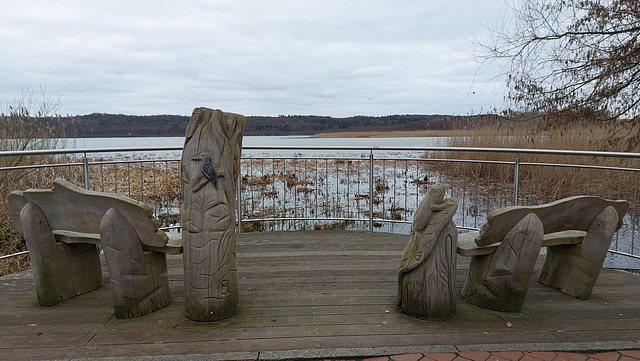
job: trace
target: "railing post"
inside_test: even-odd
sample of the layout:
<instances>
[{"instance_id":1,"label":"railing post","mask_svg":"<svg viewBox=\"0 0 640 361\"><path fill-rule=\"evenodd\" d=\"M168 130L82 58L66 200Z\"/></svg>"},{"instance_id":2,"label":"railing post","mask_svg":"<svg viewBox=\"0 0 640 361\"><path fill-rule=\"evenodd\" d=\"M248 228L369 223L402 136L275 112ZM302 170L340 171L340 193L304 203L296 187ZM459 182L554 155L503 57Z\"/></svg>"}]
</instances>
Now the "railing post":
<instances>
[{"instance_id":1,"label":"railing post","mask_svg":"<svg viewBox=\"0 0 640 361\"><path fill-rule=\"evenodd\" d=\"M517 206L519 202L518 203L519 197L519 183L520 163L519 154L516 154L516 156L514 166L514 206Z\"/></svg>"},{"instance_id":2,"label":"railing post","mask_svg":"<svg viewBox=\"0 0 640 361\"><path fill-rule=\"evenodd\" d=\"M373 222L374 218L373 213L373 205L374 183L374 159L373 150L371 150L369 160L369 194L369 231L373 233Z\"/></svg>"},{"instance_id":3,"label":"railing post","mask_svg":"<svg viewBox=\"0 0 640 361\"><path fill-rule=\"evenodd\" d=\"M242 220L241 199L241 191L242 193L241 184L241 177L240 172L239 170L236 181L237 182L236 187L236 199L237 197L236 204L236 209L237 225L238 233L242 233Z\"/></svg>"},{"instance_id":4,"label":"railing post","mask_svg":"<svg viewBox=\"0 0 640 361\"><path fill-rule=\"evenodd\" d=\"M84 187L87 191L88 190L90 189L89 178L89 166L88 162L87 153L85 152L83 156L83 167L84 183Z\"/></svg>"},{"instance_id":5,"label":"railing post","mask_svg":"<svg viewBox=\"0 0 640 361\"><path fill-rule=\"evenodd\" d=\"M11 192L12 190L11 185L9 169L8 168L5 172L6 177L7 191L7 197Z\"/></svg>"},{"instance_id":6,"label":"railing post","mask_svg":"<svg viewBox=\"0 0 640 361\"><path fill-rule=\"evenodd\" d=\"M7 200L9 195L12 191L10 176L10 172L8 168L5 172L6 177L7 193ZM14 240L14 235L13 237L14 232L8 232L9 234L10 248L10 254L13 250ZM8 213L9 217L9 224L14 227L14 223L13 214L10 210Z\"/></svg>"}]
</instances>

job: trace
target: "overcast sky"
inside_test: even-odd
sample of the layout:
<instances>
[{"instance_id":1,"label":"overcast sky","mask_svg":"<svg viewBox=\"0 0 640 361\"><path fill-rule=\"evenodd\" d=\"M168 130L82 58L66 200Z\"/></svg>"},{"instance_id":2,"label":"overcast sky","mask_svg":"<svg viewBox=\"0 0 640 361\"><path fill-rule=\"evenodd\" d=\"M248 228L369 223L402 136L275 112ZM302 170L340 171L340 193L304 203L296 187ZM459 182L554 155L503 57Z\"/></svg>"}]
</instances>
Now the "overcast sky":
<instances>
[{"instance_id":1,"label":"overcast sky","mask_svg":"<svg viewBox=\"0 0 640 361\"><path fill-rule=\"evenodd\" d=\"M147 0L72 1L68 0L0 0L0 100L4 111L8 101L21 97L24 89L33 90L35 96L46 86L46 96L61 99L59 113L73 115L94 113L153 114L174 114L189 115L194 107L205 106L248 115L310 114L335 116L409 114L471 114L502 106L502 96L490 82L496 74L488 70L477 74L478 66L471 58L468 39L487 36L483 24L496 24L504 7L504 0L428 0L394 1L363 0L179 1Z\"/></svg>"}]
</instances>

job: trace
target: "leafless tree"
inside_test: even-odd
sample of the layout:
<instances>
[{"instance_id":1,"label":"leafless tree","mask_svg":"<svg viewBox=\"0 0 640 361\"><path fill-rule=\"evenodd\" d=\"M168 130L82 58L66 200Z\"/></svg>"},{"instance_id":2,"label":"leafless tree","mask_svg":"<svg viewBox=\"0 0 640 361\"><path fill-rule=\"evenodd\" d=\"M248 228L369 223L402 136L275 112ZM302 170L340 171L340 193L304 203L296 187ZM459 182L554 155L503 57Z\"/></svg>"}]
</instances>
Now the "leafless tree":
<instances>
[{"instance_id":1,"label":"leafless tree","mask_svg":"<svg viewBox=\"0 0 640 361\"><path fill-rule=\"evenodd\" d=\"M509 6L501 25L491 28L489 39L473 41L474 53L479 61L485 65L495 63L499 65L506 80L506 99L512 113L541 115L555 122L577 116L594 120L617 120L620 126L618 130L625 128L637 140L640 134L637 126L633 127L640 118L640 0L536 0L518 1L514 0Z\"/></svg>"},{"instance_id":2,"label":"leafless tree","mask_svg":"<svg viewBox=\"0 0 640 361\"><path fill-rule=\"evenodd\" d=\"M53 134L53 130L47 120L58 116L56 113L60 106L60 98L51 98L46 95L46 88L42 87L40 90L40 96L34 95L33 91L23 88L21 97L5 103L0 102L0 135L2 135L0 142L0 150L14 150L45 149L51 145L50 139Z\"/></svg>"},{"instance_id":3,"label":"leafless tree","mask_svg":"<svg viewBox=\"0 0 640 361\"><path fill-rule=\"evenodd\" d=\"M39 96L27 89L23 89L21 97L7 102L0 102L0 151L17 151L47 149L56 148L57 142L55 131L52 121L56 120L60 117L56 113L60 106L60 98L51 98L46 95L46 89L42 86ZM40 156L4 155L0 158L0 167L11 167L29 164L42 160ZM0 188L4 189L10 181L9 172L0 176Z\"/></svg>"}]
</instances>

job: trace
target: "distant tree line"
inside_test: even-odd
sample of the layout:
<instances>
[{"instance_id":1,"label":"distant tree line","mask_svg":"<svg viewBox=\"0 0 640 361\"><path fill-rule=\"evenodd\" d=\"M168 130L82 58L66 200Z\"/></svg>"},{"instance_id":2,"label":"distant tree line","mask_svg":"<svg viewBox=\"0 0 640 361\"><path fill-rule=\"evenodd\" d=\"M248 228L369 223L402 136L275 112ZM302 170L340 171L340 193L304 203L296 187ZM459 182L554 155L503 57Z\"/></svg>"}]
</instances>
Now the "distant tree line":
<instances>
[{"instance_id":1,"label":"distant tree line","mask_svg":"<svg viewBox=\"0 0 640 361\"><path fill-rule=\"evenodd\" d=\"M393 115L376 117L372 116L358 116L342 118L337 118L325 116L301 115L284 115L280 116L247 116L244 135L310 135L327 132L360 131L401 131L424 130L443 130L464 127L472 117L436 115ZM55 130L55 134L59 137L127 137L158 136L183 136L189 119L189 116L173 115L161 115L141 116L117 114L94 113L86 115L71 117L58 117L48 119L47 126Z\"/></svg>"}]
</instances>

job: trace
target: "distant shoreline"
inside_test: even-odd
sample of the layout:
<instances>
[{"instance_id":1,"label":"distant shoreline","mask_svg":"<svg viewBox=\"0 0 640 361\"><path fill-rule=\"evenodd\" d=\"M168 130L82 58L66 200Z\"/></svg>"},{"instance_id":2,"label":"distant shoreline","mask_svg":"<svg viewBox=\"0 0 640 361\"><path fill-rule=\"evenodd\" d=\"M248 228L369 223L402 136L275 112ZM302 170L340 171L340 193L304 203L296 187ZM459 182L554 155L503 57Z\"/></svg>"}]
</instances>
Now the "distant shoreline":
<instances>
[{"instance_id":1,"label":"distant shoreline","mask_svg":"<svg viewBox=\"0 0 640 361\"><path fill-rule=\"evenodd\" d=\"M277 117L265 116L247 116L243 134L251 136L277 136L327 134L318 137L346 137L332 132L353 132L358 137L408 137L417 135L421 137L436 136L437 132L425 134L420 132L431 130L469 128L477 119L470 116L422 115L357 116L341 118L325 116L282 115ZM134 116L120 114L94 113L75 117L50 118L48 125L54 130L53 137L132 137L155 136L183 136L190 117L177 115Z\"/></svg>"},{"instance_id":2,"label":"distant shoreline","mask_svg":"<svg viewBox=\"0 0 640 361\"><path fill-rule=\"evenodd\" d=\"M384 138L407 137L442 137L465 136L458 130L417 130L413 131L366 131L326 132L311 135L312 138Z\"/></svg>"}]
</instances>

